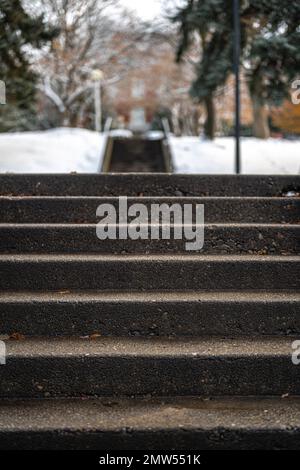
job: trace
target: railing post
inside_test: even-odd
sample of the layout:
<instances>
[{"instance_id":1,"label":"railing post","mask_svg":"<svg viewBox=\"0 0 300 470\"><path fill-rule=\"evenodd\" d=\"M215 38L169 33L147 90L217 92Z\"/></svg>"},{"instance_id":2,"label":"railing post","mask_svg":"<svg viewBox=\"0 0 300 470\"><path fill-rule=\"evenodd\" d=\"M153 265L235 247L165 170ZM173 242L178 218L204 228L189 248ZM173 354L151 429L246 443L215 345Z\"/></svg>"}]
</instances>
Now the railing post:
<instances>
[{"instance_id":1,"label":"railing post","mask_svg":"<svg viewBox=\"0 0 300 470\"><path fill-rule=\"evenodd\" d=\"M235 164L236 174L241 174L241 157L240 134L240 111L241 107L240 96L240 65L241 43L240 15L240 5L239 0L233 0L233 6L234 28L234 63L235 85Z\"/></svg>"}]
</instances>

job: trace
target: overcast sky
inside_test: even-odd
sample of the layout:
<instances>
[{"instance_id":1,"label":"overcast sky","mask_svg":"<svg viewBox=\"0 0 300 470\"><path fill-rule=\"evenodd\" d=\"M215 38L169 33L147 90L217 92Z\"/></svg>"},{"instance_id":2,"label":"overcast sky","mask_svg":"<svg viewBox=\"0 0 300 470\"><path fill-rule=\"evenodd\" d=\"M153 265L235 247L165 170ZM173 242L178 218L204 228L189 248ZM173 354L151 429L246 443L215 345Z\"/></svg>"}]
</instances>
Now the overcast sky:
<instances>
[{"instance_id":1,"label":"overcast sky","mask_svg":"<svg viewBox=\"0 0 300 470\"><path fill-rule=\"evenodd\" d=\"M145 19L151 19L154 17L159 15L161 11L161 0L121 0L124 5L131 9L137 11L138 15Z\"/></svg>"}]
</instances>

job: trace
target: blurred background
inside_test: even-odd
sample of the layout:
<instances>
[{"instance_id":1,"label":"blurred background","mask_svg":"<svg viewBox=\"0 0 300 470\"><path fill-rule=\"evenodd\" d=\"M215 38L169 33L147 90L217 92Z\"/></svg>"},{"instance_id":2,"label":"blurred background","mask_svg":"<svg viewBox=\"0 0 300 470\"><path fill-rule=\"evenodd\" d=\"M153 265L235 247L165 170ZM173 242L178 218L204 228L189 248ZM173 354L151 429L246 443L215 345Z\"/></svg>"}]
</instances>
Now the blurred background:
<instances>
[{"instance_id":1,"label":"blurred background","mask_svg":"<svg viewBox=\"0 0 300 470\"><path fill-rule=\"evenodd\" d=\"M0 172L98 172L105 157L108 136L123 139L139 136L150 140L167 139L175 173L234 173L235 85L233 70L234 35L233 30L233 2L229 0L18 0L0 0ZM250 174L299 174L300 167L300 0L240 0L241 42L241 133L242 172Z\"/></svg>"}]
</instances>

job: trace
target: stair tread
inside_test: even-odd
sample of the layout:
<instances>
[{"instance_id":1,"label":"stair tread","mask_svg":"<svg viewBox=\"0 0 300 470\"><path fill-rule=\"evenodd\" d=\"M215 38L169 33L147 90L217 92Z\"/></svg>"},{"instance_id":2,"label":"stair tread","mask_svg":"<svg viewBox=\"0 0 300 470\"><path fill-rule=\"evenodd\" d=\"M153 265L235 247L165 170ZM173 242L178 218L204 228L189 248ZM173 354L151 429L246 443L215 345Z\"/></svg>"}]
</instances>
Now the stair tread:
<instances>
[{"instance_id":1,"label":"stair tread","mask_svg":"<svg viewBox=\"0 0 300 470\"><path fill-rule=\"evenodd\" d=\"M180 302L245 302L300 302L300 292L294 291L215 291L178 291L174 292L160 291L139 292L133 291L119 291L66 291L56 292L22 291L0 292L0 303L21 302L61 302L59 303L68 302L131 302Z\"/></svg>"},{"instance_id":2,"label":"stair tread","mask_svg":"<svg viewBox=\"0 0 300 470\"><path fill-rule=\"evenodd\" d=\"M67 223L2 223L0 221L0 229L6 228L17 229L32 229L37 228L54 229L79 229L86 228L95 229L98 223L82 223L84 224ZM235 222L237 223L230 222L214 223L210 222L205 224L205 228L227 228L259 228L263 229L268 228L272 228L282 230L288 230L293 228L299 230L300 228L300 220L299 223L268 223L270 222L262 223L257 223L253 222L249 223ZM177 226L185 226L192 227L195 225L189 224L175 224ZM118 224L117 222L116 226L125 225L127 224ZM172 222L170 227L175 226ZM146 224L151 226L156 224Z\"/></svg>"},{"instance_id":3,"label":"stair tread","mask_svg":"<svg viewBox=\"0 0 300 470\"><path fill-rule=\"evenodd\" d=\"M222 201L226 200L231 201L243 201L248 202L262 201L271 202L269 201L299 202L299 197L269 196L183 196L130 196L99 196L87 195L89 196L81 195L45 195L41 196L27 195L0 195L0 201L6 200L19 201L56 201L54 200L63 201L100 201L98 202L112 201L116 202L119 201L120 197L126 197L129 203L134 201L145 202L159 201L164 202L168 201L177 202L183 201L185 204L187 200L194 202Z\"/></svg>"},{"instance_id":4,"label":"stair tread","mask_svg":"<svg viewBox=\"0 0 300 470\"><path fill-rule=\"evenodd\" d=\"M10 174L0 175L0 181L2 189L2 194L42 194L97 195L113 195L128 194L137 195L141 193L149 195L164 195L168 194L175 195L179 193L183 195L194 194L204 195L211 194L222 195L226 194L239 195L243 194L252 195L262 194L267 195L278 195L289 190L298 188L300 179L298 175L284 175L280 176L270 175L197 175L151 174L115 174L111 175L103 174L71 174L67 175L57 174Z\"/></svg>"},{"instance_id":5,"label":"stair tread","mask_svg":"<svg viewBox=\"0 0 300 470\"><path fill-rule=\"evenodd\" d=\"M236 263L241 262L283 262L288 263L295 262L299 262L299 255L251 255L247 254L233 255L224 254L220 255L182 254L152 254L148 255L140 254L95 254L93 253L67 254L48 253L38 254L18 253L16 254L0 254L0 262L12 262L10 261L25 262L48 262L68 262L109 261L115 262L126 261L132 262L143 261L152 261L163 262L174 261L203 262L206 264L210 262L232 262Z\"/></svg>"},{"instance_id":6,"label":"stair tread","mask_svg":"<svg viewBox=\"0 0 300 470\"><path fill-rule=\"evenodd\" d=\"M128 208L134 204L144 204L150 216L154 204L161 205L166 204L170 206L177 204L182 208L186 204L190 204L195 209L197 204L203 204L205 208L205 221L211 223L227 221L232 222L254 222L294 223L299 223L300 198L292 197L251 197L247 198L239 197L185 197L143 197L128 198L127 203ZM2 222L13 223L17 222L30 223L94 223L98 221L96 214L98 207L102 204L111 204L118 213L120 197L111 197L74 196L0 196L0 216Z\"/></svg>"},{"instance_id":7,"label":"stair tread","mask_svg":"<svg viewBox=\"0 0 300 470\"><path fill-rule=\"evenodd\" d=\"M76 290L98 289L110 291L116 289L121 290L150 291L165 290L169 291L196 290L256 290L261 288L275 290L298 289L300 281L297 275L299 270L300 256L264 255L232 255L172 254L153 255L137 254L131 255L122 253L117 255L103 254L23 254L18 254L0 255L0 268L3 273L0 284L2 290L11 291L37 290L41 291Z\"/></svg>"},{"instance_id":8,"label":"stair tread","mask_svg":"<svg viewBox=\"0 0 300 470\"><path fill-rule=\"evenodd\" d=\"M7 363L12 358L22 357L33 358L45 357L58 358L85 357L129 357L173 358L188 357L192 358L223 357L248 357L261 356L265 357L286 356L291 356L292 352L291 339L287 337L241 338L229 339L205 337L197 338L143 338L109 337L93 339L85 338L27 338L20 341L6 340L7 356Z\"/></svg>"},{"instance_id":9,"label":"stair tread","mask_svg":"<svg viewBox=\"0 0 300 470\"><path fill-rule=\"evenodd\" d=\"M207 430L222 428L235 430L240 429L249 429L262 430L267 429L282 430L286 428L296 431L300 429L300 397L286 398L286 399L271 397L266 398L242 397L228 398L224 397L208 399L194 397L157 399L120 399L115 398L82 399L4 400L0 401L0 432L11 431L66 430L90 431L99 429L105 431L115 430L123 431L128 428L134 430L146 430L198 429Z\"/></svg>"}]
</instances>

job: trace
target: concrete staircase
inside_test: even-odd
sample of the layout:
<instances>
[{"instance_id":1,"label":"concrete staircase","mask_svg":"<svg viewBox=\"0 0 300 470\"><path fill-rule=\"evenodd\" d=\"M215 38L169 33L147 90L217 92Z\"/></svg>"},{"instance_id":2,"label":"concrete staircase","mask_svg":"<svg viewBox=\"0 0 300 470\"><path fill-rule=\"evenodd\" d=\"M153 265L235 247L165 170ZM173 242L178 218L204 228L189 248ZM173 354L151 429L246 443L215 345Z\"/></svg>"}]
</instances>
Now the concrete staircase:
<instances>
[{"instance_id":1,"label":"concrete staircase","mask_svg":"<svg viewBox=\"0 0 300 470\"><path fill-rule=\"evenodd\" d=\"M259 177L140 175L63 175L0 175L0 264L1 280L0 303L0 333L6 341L7 363L0 366L0 449L300 449L300 367L292 364L292 342L300 337L300 260L299 256L300 210L299 197L300 177ZM129 196L129 202L155 202L204 203L206 224L204 249L199 253L187 253L181 240L100 241L95 237L96 209L103 201L116 204L120 195Z\"/></svg>"},{"instance_id":2,"label":"concrete staircase","mask_svg":"<svg viewBox=\"0 0 300 470\"><path fill-rule=\"evenodd\" d=\"M167 139L163 138L156 139L152 139L136 136L131 138L117 137L110 136L108 139L102 165L101 173L151 173L156 172L163 173L172 171L172 161L170 150Z\"/></svg>"}]
</instances>

